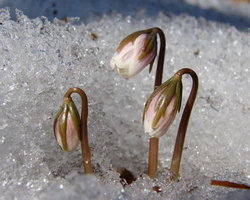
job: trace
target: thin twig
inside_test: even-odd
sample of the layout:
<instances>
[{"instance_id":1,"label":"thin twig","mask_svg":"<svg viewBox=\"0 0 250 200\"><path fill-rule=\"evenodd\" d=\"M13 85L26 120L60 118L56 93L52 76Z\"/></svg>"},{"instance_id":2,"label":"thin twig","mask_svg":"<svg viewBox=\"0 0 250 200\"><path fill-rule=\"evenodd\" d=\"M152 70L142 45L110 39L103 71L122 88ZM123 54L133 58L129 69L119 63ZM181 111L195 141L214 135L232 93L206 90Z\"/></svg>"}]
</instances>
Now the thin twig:
<instances>
[{"instance_id":1,"label":"thin twig","mask_svg":"<svg viewBox=\"0 0 250 200\"><path fill-rule=\"evenodd\" d=\"M250 189L250 186L245 184L240 184L232 182L219 180L211 180L211 185L218 186L228 187L232 188L243 189Z\"/></svg>"}]
</instances>

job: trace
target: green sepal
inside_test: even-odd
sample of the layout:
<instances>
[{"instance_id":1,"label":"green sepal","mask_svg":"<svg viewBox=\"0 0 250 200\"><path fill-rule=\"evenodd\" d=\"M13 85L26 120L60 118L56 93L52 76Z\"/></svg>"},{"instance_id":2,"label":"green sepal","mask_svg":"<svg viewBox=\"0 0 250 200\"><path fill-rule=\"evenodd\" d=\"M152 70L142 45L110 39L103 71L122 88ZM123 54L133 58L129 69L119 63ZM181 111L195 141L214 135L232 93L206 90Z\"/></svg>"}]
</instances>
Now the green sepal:
<instances>
[{"instance_id":1,"label":"green sepal","mask_svg":"<svg viewBox=\"0 0 250 200\"><path fill-rule=\"evenodd\" d=\"M80 138L80 125L81 127L80 122L80 116L74 102L72 101L74 100L70 101L68 105L69 111L73 121L75 127L76 127L79 138Z\"/></svg>"},{"instance_id":2,"label":"green sepal","mask_svg":"<svg viewBox=\"0 0 250 200\"><path fill-rule=\"evenodd\" d=\"M57 113L54 121L53 127L55 138L56 136L56 131L55 133L56 124L61 114L62 114L63 108L61 105L60 108ZM56 137L56 139L57 139L57 138Z\"/></svg>"},{"instance_id":3,"label":"green sepal","mask_svg":"<svg viewBox=\"0 0 250 200\"><path fill-rule=\"evenodd\" d=\"M149 34L144 44L144 49L138 58L140 60L142 59L150 53L152 52L153 48L155 48L155 44L157 43L156 40L156 33L152 33L150 34Z\"/></svg>"},{"instance_id":4,"label":"green sepal","mask_svg":"<svg viewBox=\"0 0 250 200\"><path fill-rule=\"evenodd\" d=\"M156 113L153 121L152 126L154 128L156 127L160 119L165 116L166 110L170 102L175 94L176 90L176 80L171 80L171 81L167 87L165 88L160 97L157 101L154 108Z\"/></svg>"},{"instance_id":5,"label":"green sepal","mask_svg":"<svg viewBox=\"0 0 250 200\"><path fill-rule=\"evenodd\" d=\"M117 49L115 50L119 52L120 50L130 42L132 42L133 43L139 35L144 34L148 34L152 32L152 29L148 29L146 30L137 31L135 32L130 34L123 39L120 43Z\"/></svg>"},{"instance_id":6,"label":"green sepal","mask_svg":"<svg viewBox=\"0 0 250 200\"><path fill-rule=\"evenodd\" d=\"M170 79L169 79L165 82L156 88L151 94L148 99L146 103L144 108L143 117L142 121L144 122L144 117L146 112L147 112L149 105L152 100L158 93L158 92L168 85L172 79L171 77Z\"/></svg>"},{"instance_id":7,"label":"green sepal","mask_svg":"<svg viewBox=\"0 0 250 200\"><path fill-rule=\"evenodd\" d=\"M156 111L160 109L160 108L164 108L168 105L175 94L176 82L176 81L172 80L174 81L172 81L167 85L169 86L165 88L160 97L156 102L154 110ZM163 116L165 114L164 112Z\"/></svg>"},{"instance_id":8,"label":"green sepal","mask_svg":"<svg viewBox=\"0 0 250 200\"><path fill-rule=\"evenodd\" d=\"M149 71L149 75L151 73L153 66L153 62L154 64L155 56L150 64Z\"/></svg>"},{"instance_id":9,"label":"green sepal","mask_svg":"<svg viewBox=\"0 0 250 200\"><path fill-rule=\"evenodd\" d=\"M61 148L65 151L67 151L67 142L66 138L67 122L69 108L68 107L68 103L65 103L62 105L63 109L62 114L59 120L60 120L59 123L59 131L61 138L63 147Z\"/></svg>"},{"instance_id":10,"label":"green sepal","mask_svg":"<svg viewBox=\"0 0 250 200\"><path fill-rule=\"evenodd\" d=\"M144 33L144 31L139 31L132 33L123 39L120 43L117 49L115 50L118 51L118 52L122 50L124 46L125 46L130 42L132 42L133 43L138 36Z\"/></svg>"},{"instance_id":11,"label":"green sepal","mask_svg":"<svg viewBox=\"0 0 250 200\"><path fill-rule=\"evenodd\" d=\"M180 79L178 82L177 80L176 91L176 96L175 107L177 107L179 113L180 111L182 99L182 82Z\"/></svg>"},{"instance_id":12,"label":"green sepal","mask_svg":"<svg viewBox=\"0 0 250 200\"><path fill-rule=\"evenodd\" d=\"M155 56L151 62L150 64L149 71L149 75L151 73L153 66L156 56ZM157 39L155 36L155 48L157 52ZM157 53L156 54L157 56Z\"/></svg>"}]
</instances>

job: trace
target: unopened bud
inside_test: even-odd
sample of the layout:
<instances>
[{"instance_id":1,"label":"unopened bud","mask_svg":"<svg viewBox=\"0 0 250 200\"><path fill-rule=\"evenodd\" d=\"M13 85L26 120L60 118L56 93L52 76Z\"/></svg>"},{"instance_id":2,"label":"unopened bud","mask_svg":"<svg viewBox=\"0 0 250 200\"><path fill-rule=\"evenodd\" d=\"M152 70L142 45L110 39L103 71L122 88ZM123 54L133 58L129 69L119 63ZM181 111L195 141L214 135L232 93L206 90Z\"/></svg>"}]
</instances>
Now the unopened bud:
<instances>
[{"instance_id":1,"label":"unopened bud","mask_svg":"<svg viewBox=\"0 0 250 200\"><path fill-rule=\"evenodd\" d=\"M117 69L118 73L123 77L126 78L130 78L135 75L141 71L148 65L152 65L156 56L157 52L157 42L156 31L153 30L155 29L149 29L147 30L146 30L135 32L129 35L124 39L121 42L116 50L116 51L112 58L110 63L112 67L113 68Z\"/></svg>"},{"instance_id":2,"label":"unopened bud","mask_svg":"<svg viewBox=\"0 0 250 200\"><path fill-rule=\"evenodd\" d=\"M182 84L181 79L178 74L177 74L157 88L151 95L147 101L145 106L143 115L144 127L145 132L149 134L150 137L159 137L166 133L171 124L175 118L177 111L180 110L182 94Z\"/></svg>"},{"instance_id":3,"label":"unopened bud","mask_svg":"<svg viewBox=\"0 0 250 200\"><path fill-rule=\"evenodd\" d=\"M79 142L80 132L80 117L76 107L73 101L70 97L66 97L68 98L64 98L64 101L55 119L54 124L54 132L56 139L62 150L67 151L73 151L77 146Z\"/></svg>"}]
</instances>

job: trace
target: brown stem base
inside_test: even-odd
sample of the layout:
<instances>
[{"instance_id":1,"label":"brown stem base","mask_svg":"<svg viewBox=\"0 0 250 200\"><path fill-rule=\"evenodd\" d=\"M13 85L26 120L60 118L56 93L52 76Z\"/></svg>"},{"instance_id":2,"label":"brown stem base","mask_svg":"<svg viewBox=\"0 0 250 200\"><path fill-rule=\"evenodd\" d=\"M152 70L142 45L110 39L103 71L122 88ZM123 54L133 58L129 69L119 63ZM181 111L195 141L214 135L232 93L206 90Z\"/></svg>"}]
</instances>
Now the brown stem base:
<instances>
[{"instance_id":1,"label":"brown stem base","mask_svg":"<svg viewBox=\"0 0 250 200\"><path fill-rule=\"evenodd\" d=\"M90 148L87 146L85 145L88 144L88 140L86 143L86 140L85 142L83 138L81 141L81 145L83 164L85 174L92 174L93 172L91 161L91 155ZM85 137L85 140L89 138L87 138Z\"/></svg>"},{"instance_id":2,"label":"brown stem base","mask_svg":"<svg viewBox=\"0 0 250 200\"><path fill-rule=\"evenodd\" d=\"M149 161L148 176L151 178L155 178L156 176L157 169L158 165L158 152L159 138L153 137L154 138L150 138L149 145Z\"/></svg>"}]
</instances>

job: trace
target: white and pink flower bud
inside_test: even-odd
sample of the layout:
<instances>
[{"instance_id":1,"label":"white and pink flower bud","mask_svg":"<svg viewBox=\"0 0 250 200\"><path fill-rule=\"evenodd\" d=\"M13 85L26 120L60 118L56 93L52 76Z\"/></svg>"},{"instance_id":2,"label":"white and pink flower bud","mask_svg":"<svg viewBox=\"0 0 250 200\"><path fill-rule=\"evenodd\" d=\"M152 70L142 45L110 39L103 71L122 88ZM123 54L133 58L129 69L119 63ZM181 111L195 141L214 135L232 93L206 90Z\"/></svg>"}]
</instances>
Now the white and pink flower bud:
<instances>
[{"instance_id":1,"label":"white and pink flower bud","mask_svg":"<svg viewBox=\"0 0 250 200\"><path fill-rule=\"evenodd\" d=\"M166 133L171 124L175 118L177 111L179 111L181 105L182 91L182 83L180 78L176 75L170 79L157 88L151 95L147 101L144 110L143 117L144 127L145 133L149 134L150 137L159 137Z\"/></svg>"},{"instance_id":2,"label":"white and pink flower bud","mask_svg":"<svg viewBox=\"0 0 250 200\"><path fill-rule=\"evenodd\" d=\"M134 76L144 69L147 65L151 64L152 65L156 56L157 52L157 46L156 33L150 29L148 30L140 31L133 33L128 36L123 40L122 40L117 49L110 62L111 66L116 69L121 76L125 78L130 78Z\"/></svg>"},{"instance_id":3,"label":"white and pink flower bud","mask_svg":"<svg viewBox=\"0 0 250 200\"><path fill-rule=\"evenodd\" d=\"M66 98L65 97L64 102L59 111L55 119L54 124L54 133L57 141L62 150L67 151L73 151L77 146L79 142L80 132L80 119L79 114L75 105L71 98Z\"/></svg>"}]
</instances>

